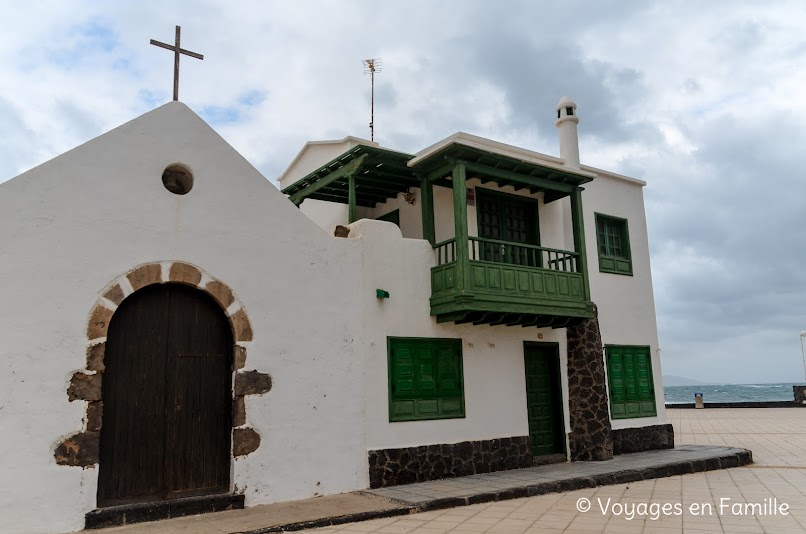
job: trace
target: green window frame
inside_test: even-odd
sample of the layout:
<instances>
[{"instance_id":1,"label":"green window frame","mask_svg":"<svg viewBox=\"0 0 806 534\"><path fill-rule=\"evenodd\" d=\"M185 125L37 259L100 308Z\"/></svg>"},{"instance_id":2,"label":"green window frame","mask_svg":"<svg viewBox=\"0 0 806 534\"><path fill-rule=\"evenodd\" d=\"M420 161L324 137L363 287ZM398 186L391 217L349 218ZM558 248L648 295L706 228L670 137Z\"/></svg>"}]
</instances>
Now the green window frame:
<instances>
[{"instance_id":1,"label":"green window frame","mask_svg":"<svg viewBox=\"0 0 806 534\"><path fill-rule=\"evenodd\" d=\"M607 364L611 414L612 419L621 419L657 416L650 346L605 345L605 351Z\"/></svg>"},{"instance_id":2,"label":"green window frame","mask_svg":"<svg viewBox=\"0 0 806 534\"><path fill-rule=\"evenodd\" d=\"M425 338L399 338L389 337L388 342L389 399L389 421L394 422L457 418L465 418L465 411L461 339Z\"/></svg>"},{"instance_id":3,"label":"green window frame","mask_svg":"<svg viewBox=\"0 0 806 534\"><path fill-rule=\"evenodd\" d=\"M627 219L596 213L595 215L596 223L597 245L600 272L625 275L633 275L631 252Z\"/></svg>"}]
</instances>

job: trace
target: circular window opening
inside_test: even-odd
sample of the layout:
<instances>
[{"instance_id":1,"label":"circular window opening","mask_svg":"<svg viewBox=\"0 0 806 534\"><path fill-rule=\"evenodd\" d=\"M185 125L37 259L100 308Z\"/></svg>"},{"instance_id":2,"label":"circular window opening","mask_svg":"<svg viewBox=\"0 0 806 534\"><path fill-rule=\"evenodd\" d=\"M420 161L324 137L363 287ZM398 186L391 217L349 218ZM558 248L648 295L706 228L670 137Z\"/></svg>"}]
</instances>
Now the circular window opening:
<instances>
[{"instance_id":1,"label":"circular window opening","mask_svg":"<svg viewBox=\"0 0 806 534\"><path fill-rule=\"evenodd\" d=\"M172 193L179 195L185 195L192 189L193 183L193 177L189 169L183 165L175 164L167 167L164 171L162 177L162 181L166 189Z\"/></svg>"}]
</instances>

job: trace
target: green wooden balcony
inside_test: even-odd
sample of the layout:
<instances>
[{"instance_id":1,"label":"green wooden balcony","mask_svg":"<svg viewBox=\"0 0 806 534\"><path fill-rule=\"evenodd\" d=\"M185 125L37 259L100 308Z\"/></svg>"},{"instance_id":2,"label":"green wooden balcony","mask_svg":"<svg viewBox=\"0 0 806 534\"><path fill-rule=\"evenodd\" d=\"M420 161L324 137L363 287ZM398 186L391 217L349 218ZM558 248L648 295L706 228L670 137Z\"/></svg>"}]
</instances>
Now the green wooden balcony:
<instances>
[{"instance_id":1,"label":"green wooden balcony","mask_svg":"<svg viewBox=\"0 0 806 534\"><path fill-rule=\"evenodd\" d=\"M560 327L572 325L592 316L592 305L586 297L585 282L578 253L543 247L476 237L467 238L467 259L457 259L457 240L450 239L434 245L437 263L431 270L431 314L437 317L438 322L486 324L499 324L544 327Z\"/></svg>"}]
</instances>

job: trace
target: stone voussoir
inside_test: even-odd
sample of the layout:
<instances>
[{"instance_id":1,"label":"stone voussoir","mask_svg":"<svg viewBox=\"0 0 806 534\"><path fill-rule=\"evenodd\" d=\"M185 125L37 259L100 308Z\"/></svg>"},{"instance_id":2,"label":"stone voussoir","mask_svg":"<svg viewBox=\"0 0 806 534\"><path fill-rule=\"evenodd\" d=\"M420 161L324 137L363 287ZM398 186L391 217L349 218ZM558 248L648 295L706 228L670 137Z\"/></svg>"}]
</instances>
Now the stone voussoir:
<instances>
[{"instance_id":1,"label":"stone voussoir","mask_svg":"<svg viewBox=\"0 0 806 534\"><path fill-rule=\"evenodd\" d=\"M124 293L122 289L119 284L115 284L103 294L103 297L117 305L121 304L125 297Z\"/></svg>"},{"instance_id":2,"label":"stone voussoir","mask_svg":"<svg viewBox=\"0 0 806 534\"><path fill-rule=\"evenodd\" d=\"M234 368L236 371L244 368L246 364L246 348L242 346L236 345L234 348Z\"/></svg>"},{"instance_id":3,"label":"stone voussoir","mask_svg":"<svg viewBox=\"0 0 806 534\"><path fill-rule=\"evenodd\" d=\"M253 335L251 324L244 310L240 309L231 316L230 319L233 329L235 341L252 341Z\"/></svg>"},{"instance_id":4,"label":"stone voussoir","mask_svg":"<svg viewBox=\"0 0 806 534\"><path fill-rule=\"evenodd\" d=\"M105 352L105 343L98 343L88 347L87 350L86 362L87 370L92 371L103 371L105 368L104 360Z\"/></svg>"},{"instance_id":5,"label":"stone voussoir","mask_svg":"<svg viewBox=\"0 0 806 534\"><path fill-rule=\"evenodd\" d=\"M110 321L111 321L114 311L100 304L95 305L91 313L87 326L87 337L89 340L93 340L106 337Z\"/></svg>"},{"instance_id":6,"label":"stone voussoir","mask_svg":"<svg viewBox=\"0 0 806 534\"><path fill-rule=\"evenodd\" d=\"M173 282L186 284L198 287L202 277L201 271L196 267L190 264L182 262L173 262L169 269L169 281Z\"/></svg>"},{"instance_id":7,"label":"stone voussoir","mask_svg":"<svg viewBox=\"0 0 806 534\"><path fill-rule=\"evenodd\" d=\"M204 288L206 292L212 296L217 301L221 308L225 310L235 301L235 297L231 289L223 283L217 280L209 281Z\"/></svg>"},{"instance_id":8,"label":"stone voussoir","mask_svg":"<svg viewBox=\"0 0 806 534\"><path fill-rule=\"evenodd\" d=\"M152 284L156 284L162 282L162 266L158 263L151 263L149 264L141 265L126 275L132 287L133 291L135 291Z\"/></svg>"}]
</instances>

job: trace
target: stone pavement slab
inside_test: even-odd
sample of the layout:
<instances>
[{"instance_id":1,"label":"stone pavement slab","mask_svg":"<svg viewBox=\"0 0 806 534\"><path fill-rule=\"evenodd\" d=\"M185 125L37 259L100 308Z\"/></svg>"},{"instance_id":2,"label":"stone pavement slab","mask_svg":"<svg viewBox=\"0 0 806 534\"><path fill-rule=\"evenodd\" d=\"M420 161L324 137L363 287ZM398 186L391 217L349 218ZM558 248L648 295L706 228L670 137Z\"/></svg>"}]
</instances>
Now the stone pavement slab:
<instances>
[{"instance_id":1,"label":"stone pavement slab","mask_svg":"<svg viewBox=\"0 0 806 534\"><path fill-rule=\"evenodd\" d=\"M347 493L309 499L251 507L244 509L219 512L89 531L102 534L224 534L276 527L281 525L298 524L302 526L309 522L314 522L313 526L331 525L340 517L347 517L351 521L356 521L409 513L404 505L392 502L386 498L359 493ZM322 518L330 518L329 522L321 523Z\"/></svg>"},{"instance_id":2,"label":"stone pavement slab","mask_svg":"<svg viewBox=\"0 0 806 534\"><path fill-rule=\"evenodd\" d=\"M490 473L369 490L367 493L426 510L559 492L711 470L752 464L752 454L745 449L723 446L685 445L671 449L651 451L616 456L612 460L597 462L573 462Z\"/></svg>"}]
</instances>

